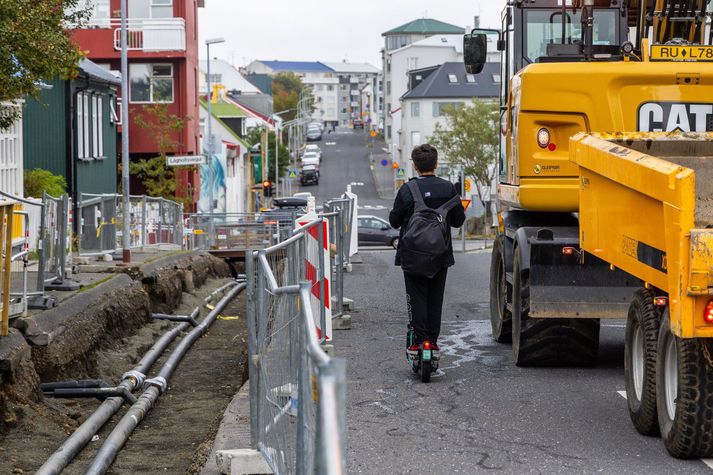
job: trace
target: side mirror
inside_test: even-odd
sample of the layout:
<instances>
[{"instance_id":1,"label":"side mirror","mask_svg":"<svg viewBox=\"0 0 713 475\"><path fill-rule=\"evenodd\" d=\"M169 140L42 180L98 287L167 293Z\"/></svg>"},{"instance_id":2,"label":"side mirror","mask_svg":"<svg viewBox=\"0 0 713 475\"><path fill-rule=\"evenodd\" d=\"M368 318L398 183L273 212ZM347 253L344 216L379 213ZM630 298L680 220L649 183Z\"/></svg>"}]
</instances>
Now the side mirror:
<instances>
[{"instance_id":1,"label":"side mirror","mask_svg":"<svg viewBox=\"0 0 713 475\"><path fill-rule=\"evenodd\" d=\"M470 74L479 74L483 69L487 59L487 39L485 33L472 33L464 35L464 61L467 73Z\"/></svg>"}]
</instances>

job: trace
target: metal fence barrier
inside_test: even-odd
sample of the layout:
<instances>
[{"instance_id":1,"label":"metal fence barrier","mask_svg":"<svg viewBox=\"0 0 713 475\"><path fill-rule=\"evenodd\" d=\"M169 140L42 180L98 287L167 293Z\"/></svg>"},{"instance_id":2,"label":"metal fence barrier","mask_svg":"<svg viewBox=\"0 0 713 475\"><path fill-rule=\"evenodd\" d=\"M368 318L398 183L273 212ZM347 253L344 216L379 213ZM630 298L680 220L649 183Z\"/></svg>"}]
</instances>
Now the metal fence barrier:
<instances>
[{"instance_id":1,"label":"metal fence barrier","mask_svg":"<svg viewBox=\"0 0 713 475\"><path fill-rule=\"evenodd\" d=\"M330 249L333 260L331 267L333 304L332 319L339 318L344 314L344 281L345 267L349 261L351 236L351 227L353 208L353 200L346 198L342 199L332 199L324 204L322 216L329 219L330 227Z\"/></svg>"},{"instance_id":2,"label":"metal fence barrier","mask_svg":"<svg viewBox=\"0 0 713 475\"><path fill-rule=\"evenodd\" d=\"M82 256L93 256L116 253L123 248L123 219L122 194L91 194L81 193L78 205L78 212L80 220L78 240L78 253ZM135 249L158 247L164 245L183 246L183 204L162 198L155 198L144 196L130 196L130 248Z\"/></svg>"},{"instance_id":3,"label":"metal fence barrier","mask_svg":"<svg viewBox=\"0 0 713 475\"><path fill-rule=\"evenodd\" d=\"M321 339L317 332L316 313L312 303L313 283L307 276L307 242L310 231L323 225L321 218L296 229L293 236L270 248L246 253L246 272L248 276L248 313L251 428L251 440L253 448L260 451L275 474L345 474L345 403L346 365L343 359L329 357L320 345Z\"/></svg>"},{"instance_id":4,"label":"metal fence barrier","mask_svg":"<svg viewBox=\"0 0 713 475\"><path fill-rule=\"evenodd\" d=\"M2 291L2 307L0 315L0 336L7 336L9 331L10 297L11 275L12 233L13 235L13 215L15 202L3 198L0 202L0 244L1 248L0 259L0 283Z\"/></svg>"},{"instance_id":5,"label":"metal fence barrier","mask_svg":"<svg viewBox=\"0 0 713 475\"><path fill-rule=\"evenodd\" d=\"M260 249L275 245L290 236L295 218L291 215L286 219L258 213L220 213L218 214L188 214L185 219L185 233L184 248L196 250L251 249Z\"/></svg>"}]
</instances>

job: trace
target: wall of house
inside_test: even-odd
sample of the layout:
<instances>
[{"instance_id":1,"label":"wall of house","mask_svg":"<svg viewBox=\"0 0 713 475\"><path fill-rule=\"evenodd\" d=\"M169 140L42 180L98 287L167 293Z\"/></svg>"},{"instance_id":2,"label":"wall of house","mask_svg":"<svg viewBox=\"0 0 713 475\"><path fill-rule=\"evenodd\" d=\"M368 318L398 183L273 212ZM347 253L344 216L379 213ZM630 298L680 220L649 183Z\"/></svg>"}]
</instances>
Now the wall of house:
<instances>
[{"instance_id":1,"label":"wall of house","mask_svg":"<svg viewBox=\"0 0 713 475\"><path fill-rule=\"evenodd\" d=\"M23 135L22 118L6 129L0 129L0 189L15 196L23 197Z\"/></svg>"},{"instance_id":2,"label":"wall of house","mask_svg":"<svg viewBox=\"0 0 713 475\"><path fill-rule=\"evenodd\" d=\"M48 82L52 89L40 91L39 100L28 99L24 105L23 120L24 167L26 170L41 169L47 170L68 180L67 159L67 123L66 82L58 78Z\"/></svg>"}]
</instances>

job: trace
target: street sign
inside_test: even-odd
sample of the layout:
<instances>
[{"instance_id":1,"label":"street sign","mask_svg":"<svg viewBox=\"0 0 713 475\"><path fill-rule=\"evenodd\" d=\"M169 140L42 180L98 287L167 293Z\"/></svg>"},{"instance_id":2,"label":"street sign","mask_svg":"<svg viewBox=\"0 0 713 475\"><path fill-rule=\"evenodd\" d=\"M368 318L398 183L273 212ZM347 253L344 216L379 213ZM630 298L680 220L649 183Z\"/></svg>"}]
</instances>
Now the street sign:
<instances>
[{"instance_id":1,"label":"street sign","mask_svg":"<svg viewBox=\"0 0 713 475\"><path fill-rule=\"evenodd\" d=\"M377 132L373 130L372 130L370 135L371 135L372 138L375 138L377 136Z\"/></svg>"},{"instance_id":2,"label":"street sign","mask_svg":"<svg viewBox=\"0 0 713 475\"><path fill-rule=\"evenodd\" d=\"M289 174L289 178L293 178L292 179L296 178L297 175L296 174L294 170L290 170Z\"/></svg>"},{"instance_id":3,"label":"street sign","mask_svg":"<svg viewBox=\"0 0 713 475\"><path fill-rule=\"evenodd\" d=\"M470 199L461 199L461 203L465 211L466 210L467 210L472 202L472 200Z\"/></svg>"},{"instance_id":4,"label":"street sign","mask_svg":"<svg viewBox=\"0 0 713 475\"><path fill-rule=\"evenodd\" d=\"M465 182L465 190L466 192L470 192L471 190L471 183L469 179L466 179Z\"/></svg>"},{"instance_id":5,"label":"street sign","mask_svg":"<svg viewBox=\"0 0 713 475\"><path fill-rule=\"evenodd\" d=\"M388 166L388 160L386 159L382 159L380 163L381 163L381 165L385 167Z\"/></svg>"},{"instance_id":6,"label":"street sign","mask_svg":"<svg viewBox=\"0 0 713 475\"><path fill-rule=\"evenodd\" d=\"M397 174L398 177L401 178L405 176L405 170L401 168L399 168Z\"/></svg>"},{"instance_id":7,"label":"street sign","mask_svg":"<svg viewBox=\"0 0 713 475\"><path fill-rule=\"evenodd\" d=\"M393 169L396 170L400 169L400 167L398 163L393 163L392 166Z\"/></svg>"},{"instance_id":8,"label":"street sign","mask_svg":"<svg viewBox=\"0 0 713 475\"><path fill-rule=\"evenodd\" d=\"M168 156L166 160L167 160L167 166L172 167L179 166L183 166L202 165L206 163L206 157L203 155L193 155L189 156Z\"/></svg>"}]
</instances>

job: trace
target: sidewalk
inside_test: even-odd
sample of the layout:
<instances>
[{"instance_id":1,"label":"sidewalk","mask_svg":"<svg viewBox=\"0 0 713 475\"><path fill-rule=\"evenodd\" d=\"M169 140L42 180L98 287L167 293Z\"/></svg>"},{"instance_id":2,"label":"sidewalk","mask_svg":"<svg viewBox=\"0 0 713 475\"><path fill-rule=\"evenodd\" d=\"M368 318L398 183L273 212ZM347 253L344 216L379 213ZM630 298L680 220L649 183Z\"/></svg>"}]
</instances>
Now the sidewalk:
<instances>
[{"instance_id":1,"label":"sidewalk","mask_svg":"<svg viewBox=\"0 0 713 475\"><path fill-rule=\"evenodd\" d=\"M371 156L371 162L370 164L373 178L380 198L388 200L393 200L395 196L394 187L394 173L391 158L389 154L382 150L383 143L379 141L375 141ZM385 159L386 166L383 165Z\"/></svg>"}]
</instances>

